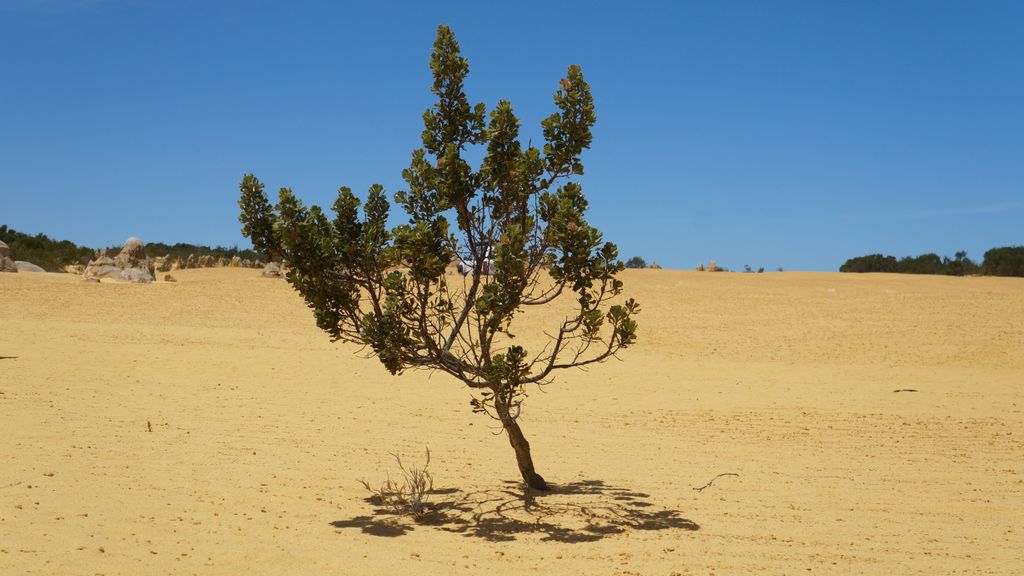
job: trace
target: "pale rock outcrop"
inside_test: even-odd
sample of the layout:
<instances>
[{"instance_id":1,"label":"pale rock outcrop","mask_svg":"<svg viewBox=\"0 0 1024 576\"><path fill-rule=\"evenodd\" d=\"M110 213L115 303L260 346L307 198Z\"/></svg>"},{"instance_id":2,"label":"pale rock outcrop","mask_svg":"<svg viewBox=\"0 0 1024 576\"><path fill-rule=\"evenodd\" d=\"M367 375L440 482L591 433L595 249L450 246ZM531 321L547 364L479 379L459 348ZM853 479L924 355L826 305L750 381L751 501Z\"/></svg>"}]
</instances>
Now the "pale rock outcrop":
<instances>
[{"instance_id":1,"label":"pale rock outcrop","mask_svg":"<svg viewBox=\"0 0 1024 576\"><path fill-rule=\"evenodd\" d=\"M172 258L168 255L163 256L154 258L154 266L157 272L167 272L171 271L172 263Z\"/></svg>"},{"instance_id":2,"label":"pale rock outcrop","mask_svg":"<svg viewBox=\"0 0 1024 576\"><path fill-rule=\"evenodd\" d=\"M145 251L143 242L137 237L130 237L125 242L121 250L114 259L116 265L122 268L130 268L145 267L149 265L148 258Z\"/></svg>"},{"instance_id":3,"label":"pale rock outcrop","mask_svg":"<svg viewBox=\"0 0 1024 576\"><path fill-rule=\"evenodd\" d=\"M130 237L125 243L122 249L114 259L108 257L104 249L95 260L90 261L84 272L85 278L110 278L137 283L148 283L153 282L155 274L152 260L146 255L143 242L138 237Z\"/></svg>"},{"instance_id":4,"label":"pale rock outcrop","mask_svg":"<svg viewBox=\"0 0 1024 576\"><path fill-rule=\"evenodd\" d=\"M9 257L10 251L8 245L0 240L0 272L18 272L18 269L14 261Z\"/></svg>"},{"instance_id":5,"label":"pale rock outcrop","mask_svg":"<svg viewBox=\"0 0 1024 576\"><path fill-rule=\"evenodd\" d=\"M271 278L279 278L283 277L282 269L279 263L273 262L268 262L259 275L262 277Z\"/></svg>"},{"instance_id":6,"label":"pale rock outcrop","mask_svg":"<svg viewBox=\"0 0 1024 576\"><path fill-rule=\"evenodd\" d=\"M19 272L45 272L45 270L41 267L32 263L24 261L15 261L15 265Z\"/></svg>"}]
</instances>

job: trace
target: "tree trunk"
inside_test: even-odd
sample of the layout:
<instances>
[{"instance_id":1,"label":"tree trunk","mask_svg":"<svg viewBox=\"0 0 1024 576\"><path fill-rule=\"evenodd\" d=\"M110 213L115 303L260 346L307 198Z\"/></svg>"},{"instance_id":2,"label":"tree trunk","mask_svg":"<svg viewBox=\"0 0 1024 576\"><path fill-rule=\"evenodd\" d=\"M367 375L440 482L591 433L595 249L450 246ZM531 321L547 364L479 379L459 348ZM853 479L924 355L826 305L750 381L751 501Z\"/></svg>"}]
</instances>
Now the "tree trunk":
<instances>
[{"instance_id":1,"label":"tree trunk","mask_svg":"<svg viewBox=\"0 0 1024 576\"><path fill-rule=\"evenodd\" d=\"M521 475L527 486L539 490L546 491L550 490L544 479L535 470L530 451L530 446L515 419L511 417L507 410L499 406L496 406L498 414L508 437L510 444L514 450Z\"/></svg>"}]
</instances>

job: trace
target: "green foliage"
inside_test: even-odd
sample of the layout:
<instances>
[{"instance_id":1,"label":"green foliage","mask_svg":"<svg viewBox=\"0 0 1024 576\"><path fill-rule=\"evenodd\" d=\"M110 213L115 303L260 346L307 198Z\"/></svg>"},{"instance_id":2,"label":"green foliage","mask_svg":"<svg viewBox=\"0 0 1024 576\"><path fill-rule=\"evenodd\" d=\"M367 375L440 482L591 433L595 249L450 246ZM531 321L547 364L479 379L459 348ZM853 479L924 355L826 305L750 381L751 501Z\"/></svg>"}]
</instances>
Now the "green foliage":
<instances>
[{"instance_id":1,"label":"green foliage","mask_svg":"<svg viewBox=\"0 0 1024 576\"><path fill-rule=\"evenodd\" d=\"M94 254L94 250L90 248L79 246L67 240L60 241L51 239L44 234L30 235L18 231L5 225L0 225L0 240L7 244L10 250L10 256L12 260L25 261L38 265L48 272L62 272L66 265L75 264L86 264Z\"/></svg>"},{"instance_id":2,"label":"green foliage","mask_svg":"<svg viewBox=\"0 0 1024 576\"><path fill-rule=\"evenodd\" d=\"M921 274L940 274L961 276L979 273L979 269L976 263L966 257L966 252L962 251L956 253L955 258L940 257L932 252L915 257L908 256L898 260L894 257L875 254L848 259L840 268L840 272L875 272Z\"/></svg>"},{"instance_id":3,"label":"green foliage","mask_svg":"<svg viewBox=\"0 0 1024 576\"><path fill-rule=\"evenodd\" d=\"M1024 246L1019 246L1015 247L1003 247L991 249L985 253L982 268L984 274L999 276L1011 276L1024 277Z\"/></svg>"},{"instance_id":4,"label":"green foliage","mask_svg":"<svg viewBox=\"0 0 1024 576\"><path fill-rule=\"evenodd\" d=\"M253 174L246 174L240 185L241 196L238 202L240 207L239 221L243 224L242 234L251 239L254 249L258 252L268 261L275 261L280 255L280 247L273 234L273 229L276 217L268 198L264 191L264 186Z\"/></svg>"},{"instance_id":5,"label":"green foliage","mask_svg":"<svg viewBox=\"0 0 1024 576\"><path fill-rule=\"evenodd\" d=\"M625 264L625 268L630 269L640 269L647 268L647 263L643 258L638 256L634 256L627 260Z\"/></svg>"},{"instance_id":6,"label":"green foliage","mask_svg":"<svg viewBox=\"0 0 1024 576\"><path fill-rule=\"evenodd\" d=\"M479 392L472 407L500 419L507 428L517 413L527 385L547 383L557 370L603 361L636 341L638 305L632 300L611 306L623 287L615 275L624 269L615 246L586 220L587 202L579 183L570 179L585 172L579 155L592 144L591 128L596 120L590 88L578 66L570 66L554 95L555 112L541 122L545 142L541 149L520 142L519 121L510 102L501 99L489 113L484 103L471 104L464 91L469 65L449 27L440 26L430 61L436 103L423 113L422 147L412 152L410 164L402 173L406 186L392 196L408 220L388 229L389 203L381 185L371 186L364 205L347 187L340 188L330 221L317 206L306 208L287 188L280 191L278 204L271 210L257 178L245 174L240 187L243 231L260 250L278 248L290 267L287 277L313 311L318 325L334 339L365 345L393 375L413 367L446 372ZM566 316L552 319L550 344L532 353L514 342L514 321L524 307L550 303L564 295L574 300L574 310ZM474 263L474 270L465 278L449 275L446 268L455 258ZM483 153L477 167L467 160L469 149ZM485 275L482 264L491 258L494 264Z\"/></svg>"},{"instance_id":7,"label":"green foliage","mask_svg":"<svg viewBox=\"0 0 1024 576\"><path fill-rule=\"evenodd\" d=\"M896 257L890 256L885 256L881 254L872 254L867 256L855 257L848 260L839 268L839 272L897 272L897 263Z\"/></svg>"},{"instance_id":8,"label":"green foliage","mask_svg":"<svg viewBox=\"0 0 1024 576\"><path fill-rule=\"evenodd\" d=\"M4 225L0 225L0 240L9 245L12 259L31 262L50 272L63 272L65 265L86 264L95 257L96 250L90 247L80 246L66 240L61 241L53 240L43 234L31 235L19 232ZM236 247L213 247L183 243L168 244L160 242L146 244L146 252L151 256L167 256L184 260L190 255L230 259L236 256L242 259L260 259L259 255L252 250L246 250ZM107 248L110 255L116 255L123 246L112 246Z\"/></svg>"}]
</instances>

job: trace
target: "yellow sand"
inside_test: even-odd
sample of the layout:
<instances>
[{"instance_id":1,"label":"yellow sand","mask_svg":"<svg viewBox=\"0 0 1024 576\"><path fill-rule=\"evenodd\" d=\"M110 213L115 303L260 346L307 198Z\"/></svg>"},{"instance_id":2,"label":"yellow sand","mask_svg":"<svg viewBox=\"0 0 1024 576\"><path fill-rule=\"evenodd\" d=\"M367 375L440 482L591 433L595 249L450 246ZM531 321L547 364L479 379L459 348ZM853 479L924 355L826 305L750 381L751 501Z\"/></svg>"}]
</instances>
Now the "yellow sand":
<instances>
[{"instance_id":1,"label":"yellow sand","mask_svg":"<svg viewBox=\"0 0 1024 576\"><path fill-rule=\"evenodd\" d=\"M252 269L177 271L178 284L88 284L69 274L0 274L0 527L0 574L805 574L1018 574L1024 571L1024 280L812 273L724 274L641 270L624 274L627 292L642 302L639 342L618 361L562 374L552 386L531 393L521 418L541 473L563 491L525 503L518 495L513 453L492 422L470 411L468 390L444 376L417 372L391 378L379 363L329 340L285 281L260 279ZM427 445L444 515L423 526L377 514L357 478L378 482L395 472L388 451L419 462ZM540 317L519 332L540 329Z\"/></svg>"}]
</instances>

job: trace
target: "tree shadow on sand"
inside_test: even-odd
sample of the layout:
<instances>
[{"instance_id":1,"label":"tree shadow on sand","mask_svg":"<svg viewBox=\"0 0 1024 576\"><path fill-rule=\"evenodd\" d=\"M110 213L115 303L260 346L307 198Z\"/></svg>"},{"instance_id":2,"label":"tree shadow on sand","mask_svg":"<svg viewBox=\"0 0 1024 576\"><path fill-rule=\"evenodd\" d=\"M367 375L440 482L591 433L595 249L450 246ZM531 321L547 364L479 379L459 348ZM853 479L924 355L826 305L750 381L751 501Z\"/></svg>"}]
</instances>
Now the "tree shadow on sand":
<instances>
[{"instance_id":1,"label":"tree shadow on sand","mask_svg":"<svg viewBox=\"0 0 1024 576\"><path fill-rule=\"evenodd\" d=\"M608 485L598 479L555 486L547 493L524 488L520 482L505 481L503 487L491 490L466 492L456 489L432 490L431 495L445 498L429 503L426 512L416 519L394 514L393 510L381 506L371 497L366 501L376 505L372 516L365 515L329 523L336 528L357 528L367 534L384 537L400 536L422 526L495 542L515 540L519 535L542 534L541 540L569 543L591 542L631 530L698 530L699 526L675 510L657 509L646 494Z\"/></svg>"}]
</instances>

